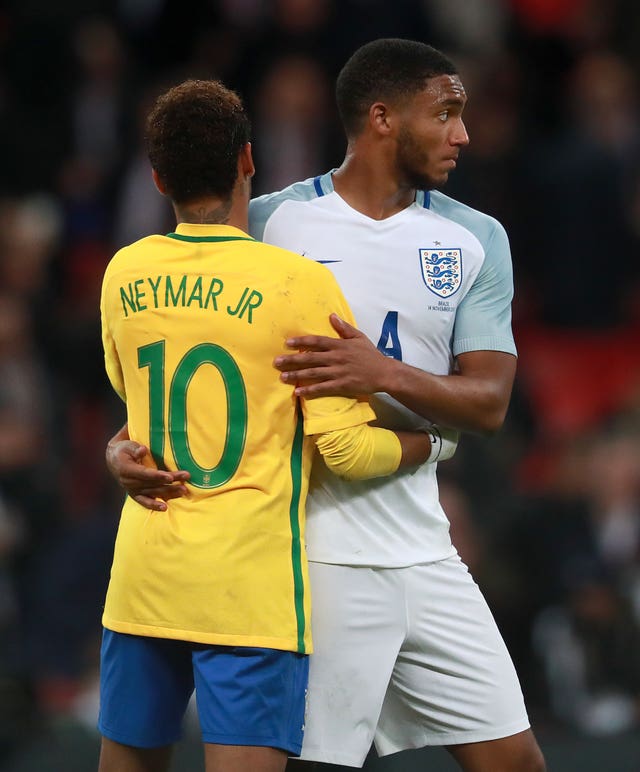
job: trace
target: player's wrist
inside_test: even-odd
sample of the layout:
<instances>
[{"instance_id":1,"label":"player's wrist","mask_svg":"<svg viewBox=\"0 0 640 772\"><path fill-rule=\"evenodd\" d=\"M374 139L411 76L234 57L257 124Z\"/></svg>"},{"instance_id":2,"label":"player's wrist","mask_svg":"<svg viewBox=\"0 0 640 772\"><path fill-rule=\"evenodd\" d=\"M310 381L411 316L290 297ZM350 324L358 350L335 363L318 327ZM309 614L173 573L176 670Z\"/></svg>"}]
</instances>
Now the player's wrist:
<instances>
[{"instance_id":1,"label":"player's wrist","mask_svg":"<svg viewBox=\"0 0 640 772\"><path fill-rule=\"evenodd\" d=\"M451 458L455 454L459 440L460 434L458 431L449 427L438 426L441 437L441 447L438 461L444 461Z\"/></svg>"},{"instance_id":2,"label":"player's wrist","mask_svg":"<svg viewBox=\"0 0 640 772\"><path fill-rule=\"evenodd\" d=\"M386 393L393 397L400 387L402 376L402 362L387 356L381 355L382 360L375 392L381 392Z\"/></svg>"},{"instance_id":3,"label":"player's wrist","mask_svg":"<svg viewBox=\"0 0 640 772\"><path fill-rule=\"evenodd\" d=\"M431 448L426 463L435 463L449 459L454 455L457 447L459 437L459 433L455 430L429 423L420 427L419 431L423 432L428 435L431 443Z\"/></svg>"}]
</instances>

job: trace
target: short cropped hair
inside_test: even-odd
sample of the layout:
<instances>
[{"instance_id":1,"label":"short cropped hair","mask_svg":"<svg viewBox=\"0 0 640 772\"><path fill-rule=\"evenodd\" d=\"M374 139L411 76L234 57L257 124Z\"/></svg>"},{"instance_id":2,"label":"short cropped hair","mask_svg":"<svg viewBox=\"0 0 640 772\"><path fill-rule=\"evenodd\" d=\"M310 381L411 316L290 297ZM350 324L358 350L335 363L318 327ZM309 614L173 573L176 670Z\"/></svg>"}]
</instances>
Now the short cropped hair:
<instances>
[{"instance_id":1,"label":"short cropped hair","mask_svg":"<svg viewBox=\"0 0 640 772\"><path fill-rule=\"evenodd\" d=\"M371 104L377 101L399 102L423 89L427 80L436 76L458 74L457 68L446 56L436 49L424 43L404 39L386 38L373 41L364 45L355 52L343 67L337 79L336 90L337 105L347 137L356 136L362 130Z\"/></svg>"},{"instance_id":2,"label":"short cropped hair","mask_svg":"<svg viewBox=\"0 0 640 772\"><path fill-rule=\"evenodd\" d=\"M164 93L156 101L147 118L145 136L149 159L153 168L166 188L167 195L178 205L209 196L226 199L230 196L237 178L237 163L239 152L250 139L250 123L239 96L216 80L188 80Z\"/></svg>"}]
</instances>

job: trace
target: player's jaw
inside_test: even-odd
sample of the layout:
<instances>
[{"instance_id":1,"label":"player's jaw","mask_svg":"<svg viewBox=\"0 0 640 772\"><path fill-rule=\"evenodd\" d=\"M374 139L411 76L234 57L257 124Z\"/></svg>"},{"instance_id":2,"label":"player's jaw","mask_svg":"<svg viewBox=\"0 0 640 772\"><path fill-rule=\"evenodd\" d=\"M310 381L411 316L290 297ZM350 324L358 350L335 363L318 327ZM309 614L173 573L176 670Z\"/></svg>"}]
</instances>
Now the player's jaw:
<instances>
[{"instance_id":1,"label":"player's jaw","mask_svg":"<svg viewBox=\"0 0 640 772\"><path fill-rule=\"evenodd\" d=\"M426 142L420 141L409 131L405 129L399 137L397 159L399 177L402 183L417 189L429 190L443 186L447 182L450 172L456 168L459 153L459 149L448 145L441 144L438 148L428 147Z\"/></svg>"}]
</instances>

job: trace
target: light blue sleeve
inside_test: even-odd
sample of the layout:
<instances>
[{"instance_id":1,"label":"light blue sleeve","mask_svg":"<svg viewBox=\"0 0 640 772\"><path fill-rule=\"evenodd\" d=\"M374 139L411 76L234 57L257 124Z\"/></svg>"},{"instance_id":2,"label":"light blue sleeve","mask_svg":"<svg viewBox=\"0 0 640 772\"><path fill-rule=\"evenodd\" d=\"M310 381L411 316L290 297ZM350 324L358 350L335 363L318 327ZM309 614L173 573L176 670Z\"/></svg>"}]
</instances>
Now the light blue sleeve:
<instances>
[{"instance_id":1,"label":"light blue sleeve","mask_svg":"<svg viewBox=\"0 0 640 772\"><path fill-rule=\"evenodd\" d=\"M485 245L485 259L478 275L469 291L457 309L452 346L454 356L470 351L487 350L502 351L516 355L516 349L511 327L511 304L513 297L513 274L508 239L503 227L497 223L489 243Z\"/></svg>"},{"instance_id":2,"label":"light blue sleeve","mask_svg":"<svg viewBox=\"0 0 640 772\"><path fill-rule=\"evenodd\" d=\"M280 191L260 196L251 200L249 206L249 234L256 239L262 241L266 225L272 215L282 203L288 200L308 201L325 193L320 186L319 178L310 178L303 181L295 183Z\"/></svg>"},{"instance_id":3,"label":"light blue sleeve","mask_svg":"<svg viewBox=\"0 0 640 772\"><path fill-rule=\"evenodd\" d=\"M504 227L496 220L441 194L433 194L431 208L463 226L476 236L485 251L485 258L475 281L457 308L452 343L453 356L472 351L487 350L501 351L517 355L511 327L511 305L513 297L513 272L509 242Z\"/></svg>"}]
</instances>

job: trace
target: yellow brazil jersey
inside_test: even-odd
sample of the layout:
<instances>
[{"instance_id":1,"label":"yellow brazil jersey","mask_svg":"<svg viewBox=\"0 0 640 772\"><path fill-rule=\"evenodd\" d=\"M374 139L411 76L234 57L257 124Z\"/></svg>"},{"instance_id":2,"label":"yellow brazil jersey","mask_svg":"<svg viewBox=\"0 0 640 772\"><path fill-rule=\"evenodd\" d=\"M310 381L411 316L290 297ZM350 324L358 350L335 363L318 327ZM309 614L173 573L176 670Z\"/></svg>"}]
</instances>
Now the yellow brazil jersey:
<instances>
[{"instance_id":1,"label":"yellow brazil jersey","mask_svg":"<svg viewBox=\"0 0 640 772\"><path fill-rule=\"evenodd\" d=\"M173 235L147 237L119 251L108 265L103 282L101 308L106 367L112 385L126 402L130 437L150 447L157 466L190 471L189 496L168 502L168 512L150 512L128 498L123 506L103 619L105 627L120 632L224 645L259 646L309 653L312 649L309 625L310 602L304 540L304 508L313 449L309 435L363 424L375 416L367 403L341 397L303 401L301 415L292 387L282 383L272 364L274 357L285 352L284 339L300 333L334 335L328 317L332 311L352 322L352 315L331 272L311 260L249 238L244 232L229 226L180 224Z\"/></svg>"}]
</instances>

